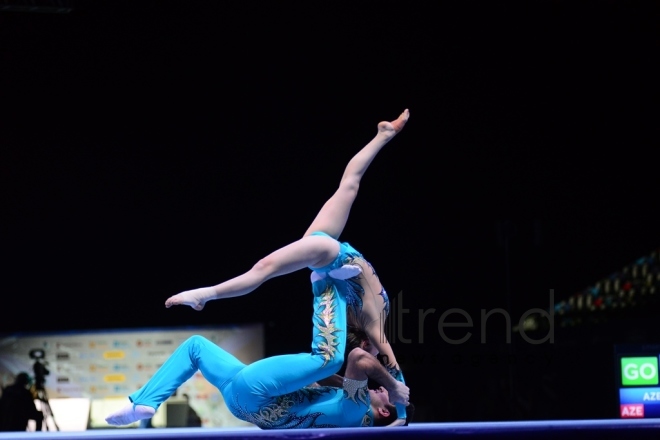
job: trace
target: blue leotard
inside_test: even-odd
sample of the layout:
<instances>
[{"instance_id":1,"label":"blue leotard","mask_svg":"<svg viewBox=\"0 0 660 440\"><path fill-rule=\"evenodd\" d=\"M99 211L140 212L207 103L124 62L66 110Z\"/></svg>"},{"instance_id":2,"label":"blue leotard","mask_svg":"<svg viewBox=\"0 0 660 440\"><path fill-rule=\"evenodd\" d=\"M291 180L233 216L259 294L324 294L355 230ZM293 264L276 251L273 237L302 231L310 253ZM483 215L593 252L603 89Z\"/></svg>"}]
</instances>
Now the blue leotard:
<instances>
[{"instance_id":1,"label":"blue leotard","mask_svg":"<svg viewBox=\"0 0 660 440\"><path fill-rule=\"evenodd\" d=\"M335 374L343 363L345 357L348 301L360 301L352 305L361 307L359 284L354 280L337 280L328 276L311 283L314 296L313 339L310 353L304 353L271 357L246 365L224 350L201 336L193 336L183 343L144 386L128 397L136 405L146 405L156 409L199 369L205 378L220 390L230 411L238 418L265 429L292 429L296 428L373 426L374 421L366 381L361 382L344 389L331 387L307 387L307 385ZM318 272L326 273L363 256L347 243L340 243L340 252L332 263L321 268L310 268ZM405 407L396 404L399 418L405 418ZM397 379L404 382L399 370ZM327 235L322 232L312 235Z\"/></svg>"},{"instance_id":2,"label":"blue leotard","mask_svg":"<svg viewBox=\"0 0 660 440\"><path fill-rule=\"evenodd\" d=\"M372 265L365 259L363 255L347 242L340 242L326 233L320 231L316 231L309 234L316 236L324 236L332 239L338 242L340 248L337 257L330 263L320 268L308 267L315 272L326 274L343 266L352 263L357 259L364 260L371 270L375 273ZM363 298L365 294L365 290L358 280L358 276L344 280L339 280L333 279L333 282L339 291L344 293L348 307L354 317L363 315L361 312L363 308ZM383 298L383 309L377 313L372 313L379 317L381 316L386 318L389 313L389 299L384 288L377 294ZM391 375L398 381L405 384L405 380L401 371L395 368L387 368ZM401 404L396 404L398 418L406 419L407 415L405 406ZM364 330L370 323L361 322L358 326Z\"/></svg>"},{"instance_id":3,"label":"blue leotard","mask_svg":"<svg viewBox=\"0 0 660 440\"><path fill-rule=\"evenodd\" d=\"M362 254L346 242L339 242L326 233L318 231L310 233L313 236L322 236L330 238L338 242L340 247L339 253L334 261L320 268L309 267L312 271L323 273L327 273L332 270L337 269L344 265L349 263L356 258L363 258Z\"/></svg>"},{"instance_id":4,"label":"blue leotard","mask_svg":"<svg viewBox=\"0 0 660 440\"><path fill-rule=\"evenodd\" d=\"M350 427L373 426L373 418L366 381L345 389L330 387L307 387L307 385L328 377L337 372L343 363L346 339L346 303L332 279L326 278L312 283L312 289L314 294L313 339L310 353L304 353L271 357L246 365L224 350L201 336L193 336L182 344L143 387L128 397L133 403L157 408L197 371L201 371L205 378L220 390L230 411L238 418L265 429L285 429L327 427Z\"/></svg>"}]
</instances>

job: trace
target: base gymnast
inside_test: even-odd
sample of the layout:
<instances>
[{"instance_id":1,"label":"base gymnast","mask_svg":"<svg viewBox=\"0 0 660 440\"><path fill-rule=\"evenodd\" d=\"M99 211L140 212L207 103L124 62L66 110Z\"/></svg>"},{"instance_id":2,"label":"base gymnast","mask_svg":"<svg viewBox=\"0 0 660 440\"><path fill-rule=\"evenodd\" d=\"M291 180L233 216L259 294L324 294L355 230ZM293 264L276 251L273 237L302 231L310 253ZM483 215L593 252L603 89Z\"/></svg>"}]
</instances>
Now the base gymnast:
<instances>
[{"instance_id":1,"label":"base gymnast","mask_svg":"<svg viewBox=\"0 0 660 440\"><path fill-rule=\"evenodd\" d=\"M225 350L199 335L193 336L180 345L143 387L129 396L130 403L105 419L110 425L121 426L152 417L161 404L198 371L221 392L229 410L238 418L264 429L289 429L346 427L392 426L398 419L397 409L391 402L404 406L408 405L409 388L394 378L379 362L376 357L360 348L355 348L348 354L345 372L339 386L321 386L313 382L321 375L326 375L342 362L346 340L336 328L346 324L347 309L332 281L327 279L313 280L314 303L314 335L311 353L274 356L245 365ZM374 390L367 389L369 378L385 386Z\"/></svg>"},{"instance_id":2,"label":"base gymnast","mask_svg":"<svg viewBox=\"0 0 660 440\"><path fill-rule=\"evenodd\" d=\"M337 190L325 203L301 239L282 247L260 260L247 272L216 285L182 292L167 299L165 304L168 308L177 305L187 305L200 312L208 301L245 295L253 291L269 279L307 268L312 269L312 283L323 280L336 291L337 301L345 304L348 309L346 324L364 331L368 336L370 343L369 351L373 354L379 353L391 375L401 383L405 383L403 376L391 346L384 333L385 318L389 311L389 299L372 266L351 244L337 241L347 222L351 207L357 196L361 179L378 152L402 130L410 117L407 108L398 118L390 122L383 121L378 124L376 136L348 162ZM334 371L324 367L310 383L336 373L342 365L344 353L340 351L338 361L332 363ZM405 405L398 404L398 418L395 424L404 424L406 417ZM345 324L340 329L337 344L341 345L345 339ZM328 346L326 350L337 351L337 346ZM309 368L317 368L311 362Z\"/></svg>"}]
</instances>

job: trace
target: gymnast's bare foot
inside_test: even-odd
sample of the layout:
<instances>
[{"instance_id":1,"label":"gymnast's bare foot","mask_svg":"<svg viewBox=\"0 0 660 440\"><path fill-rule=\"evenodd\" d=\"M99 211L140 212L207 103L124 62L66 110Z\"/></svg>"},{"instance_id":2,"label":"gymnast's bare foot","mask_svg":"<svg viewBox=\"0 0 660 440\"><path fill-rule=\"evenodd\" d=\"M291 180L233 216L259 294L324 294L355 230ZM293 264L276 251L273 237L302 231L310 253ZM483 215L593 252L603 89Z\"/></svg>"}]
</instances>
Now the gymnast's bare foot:
<instances>
[{"instance_id":1,"label":"gymnast's bare foot","mask_svg":"<svg viewBox=\"0 0 660 440\"><path fill-rule=\"evenodd\" d=\"M182 292L172 296L166 300L165 305L168 309L169 308L175 305L187 305L191 307L195 310L200 311L204 308L206 302L214 297L216 291L211 287L206 287Z\"/></svg>"},{"instance_id":2,"label":"gymnast's bare foot","mask_svg":"<svg viewBox=\"0 0 660 440\"><path fill-rule=\"evenodd\" d=\"M397 119L391 122L383 121L378 124L378 132L390 137L402 130L406 123L409 118L410 113L408 109L405 109Z\"/></svg>"}]
</instances>

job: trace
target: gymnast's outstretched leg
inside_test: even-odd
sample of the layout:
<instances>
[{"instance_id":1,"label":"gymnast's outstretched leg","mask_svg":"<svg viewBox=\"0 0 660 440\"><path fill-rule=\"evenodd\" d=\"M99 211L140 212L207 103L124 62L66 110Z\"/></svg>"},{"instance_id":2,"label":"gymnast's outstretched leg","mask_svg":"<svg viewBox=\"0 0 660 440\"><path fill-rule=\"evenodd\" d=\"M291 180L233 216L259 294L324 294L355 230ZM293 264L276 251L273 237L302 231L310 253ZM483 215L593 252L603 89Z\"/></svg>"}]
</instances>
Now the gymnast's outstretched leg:
<instances>
[{"instance_id":1,"label":"gymnast's outstretched leg","mask_svg":"<svg viewBox=\"0 0 660 440\"><path fill-rule=\"evenodd\" d=\"M386 144L403 128L410 114L406 109L397 119L391 122L379 122L376 136L352 158L346 168L338 189L332 197L326 202L305 234L301 239L277 250L259 261L245 273L215 286L196 289L182 292L167 299L165 304L168 308L175 305L186 305L201 311L209 300L240 296L250 293L269 279L309 267L323 267L333 262L339 252L339 243L330 238L337 238L344 228L362 176L378 152ZM331 237L311 235L312 232L324 232Z\"/></svg>"},{"instance_id":2,"label":"gymnast's outstretched leg","mask_svg":"<svg viewBox=\"0 0 660 440\"><path fill-rule=\"evenodd\" d=\"M205 378L222 392L224 388L237 373L246 366L232 355L202 336L196 335L189 338L179 346L143 387L129 396L130 403L120 410L107 417L106 421L111 425L119 426L129 424L139 420L152 417L161 404L166 400L185 382L200 370Z\"/></svg>"},{"instance_id":3,"label":"gymnast's outstretched leg","mask_svg":"<svg viewBox=\"0 0 660 440\"><path fill-rule=\"evenodd\" d=\"M269 279L289 273L311 266L326 265L335 259L339 251L339 244L334 240L328 237L316 236L308 236L296 241L277 250L260 260L249 270L243 274L215 286L200 288L179 293L167 299L165 304L168 308L175 305L187 305L197 310L202 310L206 302L210 300L235 297L244 295L253 291L262 284Z\"/></svg>"},{"instance_id":4,"label":"gymnast's outstretched leg","mask_svg":"<svg viewBox=\"0 0 660 440\"><path fill-rule=\"evenodd\" d=\"M239 390L242 402L255 409L272 397L295 391L311 383L336 373L343 363L346 340L346 301L336 288L336 283L324 279L313 282L314 303L313 326L313 337L310 353L277 356L264 359L247 366L226 351L201 336L192 336L179 347L144 386L129 396L130 403L105 419L110 425L121 426L152 417L161 404L198 370L202 372L203 376L221 392L232 412L241 412L234 400Z\"/></svg>"},{"instance_id":5,"label":"gymnast's outstretched leg","mask_svg":"<svg viewBox=\"0 0 660 440\"><path fill-rule=\"evenodd\" d=\"M407 108L397 119L391 122L379 122L376 136L351 159L346 167L337 190L323 206L304 235L307 236L314 232L323 232L336 239L340 236L347 222L351 207L357 195L361 179L369 166L378 153L396 134L402 130L409 117L409 112Z\"/></svg>"}]
</instances>

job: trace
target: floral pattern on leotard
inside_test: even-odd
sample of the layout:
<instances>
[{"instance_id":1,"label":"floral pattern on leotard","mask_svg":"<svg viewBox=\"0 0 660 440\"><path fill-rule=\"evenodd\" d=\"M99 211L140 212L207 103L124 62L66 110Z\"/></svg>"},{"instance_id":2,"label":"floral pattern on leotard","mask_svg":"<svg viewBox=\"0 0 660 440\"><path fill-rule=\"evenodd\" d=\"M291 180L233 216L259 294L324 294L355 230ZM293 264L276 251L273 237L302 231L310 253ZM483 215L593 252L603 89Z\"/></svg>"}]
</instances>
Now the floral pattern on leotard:
<instances>
[{"instance_id":1,"label":"floral pattern on leotard","mask_svg":"<svg viewBox=\"0 0 660 440\"><path fill-rule=\"evenodd\" d=\"M364 416L361 423L361 427L371 427L373 424L372 416L368 413L364 415Z\"/></svg>"},{"instance_id":2,"label":"floral pattern on leotard","mask_svg":"<svg viewBox=\"0 0 660 440\"><path fill-rule=\"evenodd\" d=\"M363 306L363 302L362 298L365 292L364 289L358 280L358 276L346 280L348 287L347 302L347 306L352 313L356 316L361 312ZM385 317L389 316L390 308L390 303L389 298L385 289L382 286L378 296L382 297L384 304L383 308ZM375 268L361 255L350 255L351 257L344 260L344 264L352 264L355 258L360 258L366 262L375 277L378 278Z\"/></svg>"},{"instance_id":3,"label":"floral pattern on leotard","mask_svg":"<svg viewBox=\"0 0 660 440\"><path fill-rule=\"evenodd\" d=\"M311 402L321 395L332 391L333 389L329 387L319 387L317 388L307 388L280 396L278 396L274 402L263 407L257 412L248 411L245 407L239 404L237 396L234 396L233 401L230 405L233 414L240 419L253 424L262 429L292 429L315 428L333 428L339 426L331 424L316 424L318 418L325 414L321 412L316 412L300 415L289 410L296 404L301 403L306 399Z\"/></svg>"},{"instance_id":4,"label":"floral pattern on leotard","mask_svg":"<svg viewBox=\"0 0 660 440\"><path fill-rule=\"evenodd\" d=\"M379 291L379 295L382 297L384 302L384 306L385 316L389 316L390 307L389 298L383 286L380 293ZM366 260L367 264L372 271L372 274L377 278L379 277L378 276L374 267Z\"/></svg>"},{"instance_id":5,"label":"floral pattern on leotard","mask_svg":"<svg viewBox=\"0 0 660 440\"><path fill-rule=\"evenodd\" d=\"M368 380L356 380L343 377L343 387L344 397L349 399L356 403L362 403L368 407L370 403L368 387Z\"/></svg>"},{"instance_id":6,"label":"floral pattern on leotard","mask_svg":"<svg viewBox=\"0 0 660 440\"><path fill-rule=\"evenodd\" d=\"M384 314L386 318L389 314L390 306L389 298L384 288L382 288L381 292L378 294L383 298L384 304Z\"/></svg>"},{"instance_id":7,"label":"floral pattern on leotard","mask_svg":"<svg viewBox=\"0 0 660 440\"><path fill-rule=\"evenodd\" d=\"M335 357L338 351L337 347L339 343L337 334L342 330L335 326L335 319L337 303L336 290L329 284L324 291L315 300L315 306L314 325L319 331L318 336L322 341L317 341L316 345L317 350L321 353L324 359L323 367Z\"/></svg>"},{"instance_id":8,"label":"floral pattern on leotard","mask_svg":"<svg viewBox=\"0 0 660 440\"><path fill-rule=\"evenodd\" d=\"M362 297L364 293L363 287L354 279L346 279L347 287L347 291L346 300L348 311L357 317L362 310L363 306L363 302Z\"/></svg>"}]
</instances>

